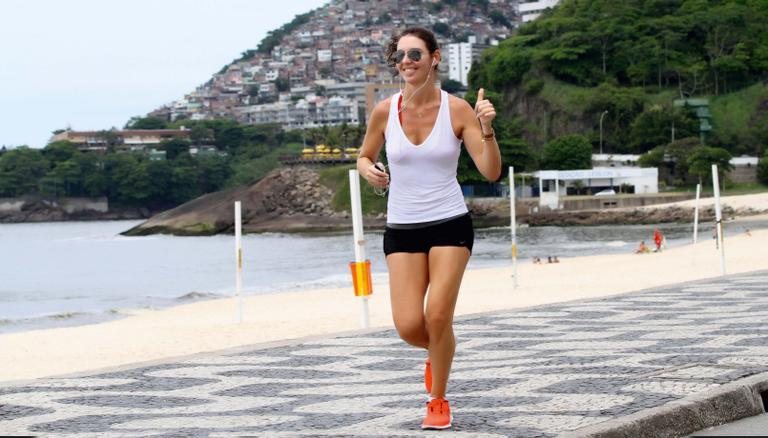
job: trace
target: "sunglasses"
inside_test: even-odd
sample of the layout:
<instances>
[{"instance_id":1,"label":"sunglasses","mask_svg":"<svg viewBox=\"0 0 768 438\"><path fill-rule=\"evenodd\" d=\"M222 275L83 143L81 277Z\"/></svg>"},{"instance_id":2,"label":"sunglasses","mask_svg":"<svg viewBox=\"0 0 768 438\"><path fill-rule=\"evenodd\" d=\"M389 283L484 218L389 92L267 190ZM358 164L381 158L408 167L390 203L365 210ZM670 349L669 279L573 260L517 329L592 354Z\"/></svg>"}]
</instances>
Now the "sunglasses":
<instances>
[{"instance_id":1,"label":"sunglasses","mask_svg":"<svg viewBox=\"0 0 768 438\"><path fill-rule=\"evenodd\" d=\"M417 48L413 48L406 51L402 50L397 50L392 54L390 59L393 64L397 64L401 63L404 59L406 55L411 61L417 62L421 60L422 56L422 50Z\"/></svg>"}]
</instances>

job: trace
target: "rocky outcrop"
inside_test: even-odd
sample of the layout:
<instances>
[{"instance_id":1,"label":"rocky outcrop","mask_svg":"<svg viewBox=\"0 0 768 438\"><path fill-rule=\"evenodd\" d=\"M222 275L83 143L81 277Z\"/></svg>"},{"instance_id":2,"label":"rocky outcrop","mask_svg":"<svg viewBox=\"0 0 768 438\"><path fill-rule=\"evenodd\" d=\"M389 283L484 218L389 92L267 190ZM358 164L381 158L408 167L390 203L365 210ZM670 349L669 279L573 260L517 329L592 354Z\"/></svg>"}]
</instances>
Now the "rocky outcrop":
<instances>
[{"instance_id":1,"label":"rocky outcrop","mask_svg":"<svg viewBox=\"0 0 768 438\"><path fill-rule=\"evenodd\" d=\"M155 216L122 234L129 235L143 235L159 233L182 235L208 235L234 232L234 201L242 201L243 232L258 232L277 231L284 232L333 230L351 226L351 220L347 213L334 212L331 207L333 191L319 182L319 173L306 167L288 167L275 170L256 183L251 185L208 194Z\"/></svg>"},{"instance_id":2,"label":"rocky outcrop","mask_svg":"<svg viewBox=\"0 0 768 438\"><path fill-rule=\"evenodd\" d=\"M642 209L631 209L597 210L564 212L563 210L529 214L526 221L530 226L568 226L591 225L623 225L669 223L683 223L692 222L694 218L694 209L673 206L664 208ZM738 212L725 205L722 210L723 217L727 219L737 216L756 214L760 212ZM712 221L715 217L714 208L708 207L699 210L699 221Z\"/></svg>"}]
</instances>

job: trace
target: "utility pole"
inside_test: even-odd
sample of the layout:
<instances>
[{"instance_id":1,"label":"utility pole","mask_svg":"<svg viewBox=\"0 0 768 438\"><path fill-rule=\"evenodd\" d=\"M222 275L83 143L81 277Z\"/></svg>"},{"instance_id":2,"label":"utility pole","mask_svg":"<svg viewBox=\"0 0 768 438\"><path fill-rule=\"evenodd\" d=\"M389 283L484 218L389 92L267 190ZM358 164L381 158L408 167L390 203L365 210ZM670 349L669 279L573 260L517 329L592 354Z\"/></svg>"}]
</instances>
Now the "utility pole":
<instances>
[{"instance_id":1,"label":"utility pole","mask_svg":"<svg viewBox=\"0 0 768 438\"><path fill-rule=\"evenodd\" d=\"M599 124L600 124L600 153L602 156L603 152L603 118L608 112L608 110L606 110L601 113Z\"/></svg>"}]
</instances>

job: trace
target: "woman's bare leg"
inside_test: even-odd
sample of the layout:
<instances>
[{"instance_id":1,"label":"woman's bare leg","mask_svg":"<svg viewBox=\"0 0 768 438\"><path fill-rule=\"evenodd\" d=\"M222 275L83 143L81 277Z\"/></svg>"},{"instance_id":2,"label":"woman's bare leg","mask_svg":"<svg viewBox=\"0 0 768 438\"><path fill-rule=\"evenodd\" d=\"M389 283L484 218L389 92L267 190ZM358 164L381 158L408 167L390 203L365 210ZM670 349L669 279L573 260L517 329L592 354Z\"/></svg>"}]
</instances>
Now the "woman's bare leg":
<instances>
[{"instance_id":1,"label":"woman's bare leg","mask_svg":"<svg viewBox=\"0 0 768 438\"><path fill-rule=\"evenodd\" d=\"M455 307L461 282L470 254L468 248L460 247L446 246L432 248L428 256L428 261L430 282L425 315L425 319L429 342L428 347L432 370L432 390L431 395L436 398L444 398L451 366L455 350L455 339L453 331L453 319Z\"/></svg>"},{"instance_id":2,"label":"woman's bare leg","mask_svg":"<svg viewBox=\"0 0 768 438\"><path fill-rule=\"evenodd\" d=\"M429 338L424 317L424 300L430 278L427 253L409 253L399 252L390 254L386 258L388 266L390 285L390 293L393 321L400 337L409 344L426 349L429 344Z\"/></svg>"}]
</instances>

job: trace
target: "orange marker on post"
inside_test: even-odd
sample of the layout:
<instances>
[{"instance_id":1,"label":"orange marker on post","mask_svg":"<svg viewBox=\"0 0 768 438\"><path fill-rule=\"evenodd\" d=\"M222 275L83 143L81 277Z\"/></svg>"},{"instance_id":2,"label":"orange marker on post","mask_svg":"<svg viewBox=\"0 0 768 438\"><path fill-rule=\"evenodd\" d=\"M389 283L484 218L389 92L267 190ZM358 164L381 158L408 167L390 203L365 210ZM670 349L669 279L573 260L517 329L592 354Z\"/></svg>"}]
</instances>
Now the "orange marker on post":
<instances>
[{"instance_id":1,"label":"orange marker on post","mask_svg":"<svg viewBox=\"0 0 768 438\"><path fill-rule=\"evenodd\" d=\"M369 327L368 297L372 292L372 286L370 266L370 261L365 258L365 241L363 233L362 215L359 174L358 170L349 170L350 191L351 201L351 210L353 222L355 261L350 263L355 295L361 299L361 325L364 329Z\"/></svg>"},{"instance_id":2,"label":"orange marker on post","mask_svg":"<svg viewBox=\"0 0 768 438\"><path fill-rule=\"evenodd\" d=\"M350 262L349 265L352 276L355 296L360 297L366 297L372 294L371 265L370 260L366 260L363 262Z\"/></svg>"}]
</instances>

